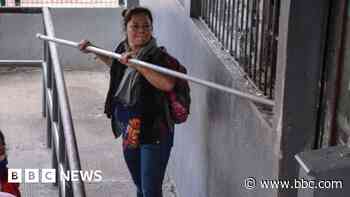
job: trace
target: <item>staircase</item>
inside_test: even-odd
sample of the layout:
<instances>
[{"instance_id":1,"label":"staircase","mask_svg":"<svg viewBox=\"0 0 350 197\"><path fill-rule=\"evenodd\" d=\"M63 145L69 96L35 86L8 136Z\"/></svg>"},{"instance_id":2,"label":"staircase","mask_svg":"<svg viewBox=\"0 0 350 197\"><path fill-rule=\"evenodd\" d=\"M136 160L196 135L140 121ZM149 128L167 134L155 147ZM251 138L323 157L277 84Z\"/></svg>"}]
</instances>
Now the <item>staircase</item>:
<instances>
[{"instance_id":1,"label":"staircase","mask_svg":"<svg viewBox=\"0 0 350 197\"><path fill-rule=\"evenodd\" d=\"M50 197L63 196L82 197L86 196L91 197L99 196L104 197L136 197L136 192L123 158L120 139L114 139L110 126L110 120L106 118L103 112L104 99L107 91L109 74L109 68L105 66L99 66L95 68L80 66L62 69L59 63L56 47L45 43L44 47L45 55L43 60L37 61L0 60L0 127L6 138L9 168L36 169L55 168L54 161L61 161L66 169L72 169L72 166L66 166L65 163L80 163L82 171L98 170L102 172L102 180L98 182L84 182L82 192L71 190L72 185L77 183L67 183L55 185L51 183L22 183L20 187L23 197ZM60 155L60 151L56 152L53 148L49 149L47 142L47 122L49 115L64 114L68 117L70 113L57 103L57 94L63 95L62 99L67 101L71 109L73 139L65 144L62 138L64 131L69 138L71 133L63 130L61 117L54 121L51 132L53 137L57 131L59 136L58 147L67 153L57 160L52 153ZM45 33L54 33L49 8L20 8L1 8L2 12L43 14ZM175 197L174 186L166 175L164 187L164 197ZM43 82L47 85L55 83L46 89L47 97L43 101ZM50 110L46 112L46 119L43 115L43 103L47 103L47 107L52 106ZM68 159L69 150L78 151L79 157L72 156ZM62 83L66 84L67 96L62 88ZM66 195L58 190L69 191ZM77 149L73 148L76 141ZM61 81L61 71L64 76ZM55 147L53 141L50 147ZM74 169L79 169L79 164Z\"/></svg>"}]
</instances>

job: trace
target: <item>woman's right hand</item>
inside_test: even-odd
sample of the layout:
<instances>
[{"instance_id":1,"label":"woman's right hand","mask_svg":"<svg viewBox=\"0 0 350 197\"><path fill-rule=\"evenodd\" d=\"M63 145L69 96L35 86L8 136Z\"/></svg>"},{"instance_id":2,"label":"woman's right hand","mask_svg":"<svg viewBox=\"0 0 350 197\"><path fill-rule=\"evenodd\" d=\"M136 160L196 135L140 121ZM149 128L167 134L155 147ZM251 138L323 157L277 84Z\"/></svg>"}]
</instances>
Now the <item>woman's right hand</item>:
<instances>
[{"instance_id":1,"label":"woman's right hand","mask_svg":"<svg viewBox=\"0 0 350 197\"><path fill-rule=\"evenodd\" d=\"M91 42L88 40L82 40L80 41L78 47L79 45L79 50L84 53L90 53L90 51L88 51L87 52L86 47L91 46L93 46Z\"/></svg>"}]
</instances>

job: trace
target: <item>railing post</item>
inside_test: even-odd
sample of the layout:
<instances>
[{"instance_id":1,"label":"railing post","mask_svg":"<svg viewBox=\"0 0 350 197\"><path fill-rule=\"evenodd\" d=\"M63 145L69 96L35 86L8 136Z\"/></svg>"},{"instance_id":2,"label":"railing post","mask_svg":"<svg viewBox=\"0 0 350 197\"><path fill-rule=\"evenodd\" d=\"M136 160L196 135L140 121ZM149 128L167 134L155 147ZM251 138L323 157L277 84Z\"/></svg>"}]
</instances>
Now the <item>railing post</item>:
<instances>
[{"instance_id":1,"label":"railing post","mask_svg":"<svg viewBox=\"0 0 350 197\"><path fill-rule=\"evenodd\" d=\"M53 144L52 149L52 169L53 167L56 171L56 181L54 184L56 187L58 182L59 182L60 177L59 173L60 175L59 170L60 170L58 165L56 151L55 143L53 137L52 139L51 144Z\"/></svg>"},{"instance_id":2,"label":"railing post","mask_svg":"<svg viewBox=\"0 0 350 197\"><path fill-rule=\"evenodd\" d=\"M42 90L43 88L42 97L42 113L43 117L46 117L47 113L46 115L47 98L47 82L46 84L47 78L47 70L48 50L48 46L47 41L44 41L43 43L43 47L44 51L43 56L44 61L42 65ZM44 31L45 33L47 32L45 31Z\"/></svg>"},{"instance_id":3,"label":"railing post","mask_svg":"<svg viewBox=\"0 0 350 197\"><path fill-rule=\"evenodd\" d=\"M46 118L47 122L47 146L48 148L52 148L52 125L51 116L49 110L49 108L45 108L47 109L47 114L48 114Z\"/></svg>"},{"instance_id":4,"label":"railing post","mask_svg":"<svg viewBox=\"0 0 350 197\"><path fill-rule=\"evenodd\" d=\"M55 122L57 122L58 118L58 107L59 103L58 103L57 86L55 81L55 77L53 74L52 78L53 76L52 85L52 109L53 107L52 112L52 120Z\"/></svg>"},{"instance_id":5,"label":"railing post","mask_svg":"<svg viewBox=\"0 0 350 197\"><path fill-rule=\"evenodd\" d=\"M47 113L46 115L47 97L47 82L46 84L47 78L47 66L48 60L50 57L48 53L49 51L48 47L48 43L49 42L45 41L43 43L43 59L44 61L42 65L43 87L43 93L42 98L43 96L42 103L43 117L46 117ZM45 35L47 33L46 30L44 23L44 21L43 20L44 31Z\"/></svg>"},{"instance_id":6,"label":"railing post","mask_svg":"<svg viewBox=\"0 0 350 197\"><path fill-rule=\"evenodd\" d=\"M57 155L57 161L59 166L63 166L63 168L59 167L58 173L61 174L62 169L63 170L66 171L67 167L63 164L66 162L66 157L65 150L66 152L65 145L64 135L63 132L64 132L63 127L62 118L59 113L57 123L58 127L57 134L58 139L58 143L57 148L58 146ZM60 192L60 196L63 197L67 196L66 193L66 185L65 180L63 180L61 179L62 177L60 176L60 181L61 187ZM62 188L62 184L64 185Z\"/></svg>"},{"instance_id":7,"label":"railing post","mask_svg":"<svg viewBox=\"0 0 350 197\"><path fill-rule=\"evenodd\" d=\"M46 88L46 71L44 70L46 70L45 66L46 68L46 64L45 61L42 65L42 115L45 119L46 115Z\"/></svg>"},{"instance_id":8,"label":"railing post","mask_svg":"<svg viewBox=\"0 0 350 197\"><path fill-rule=\"evenodd\" d=\"M47 71L46 69L47 73L47 88L50 90L52 90L52 69L53 71L52 66L51 53L49 49L47 51L48 58L47 56Z\"/></svg>"},{"instance_id":9,"label":"railing post","mask_svg":"<svg viewBox=\"0 0 350 197\"><path fill-rule=\"evenodd\" d=\"M73 186L71 181L69 181L63 180L64 186L65 184L64 188L63 193L64 191L64 196L69 197L74 197L73 190ZM64 150L63 155L62 159L63 157L62 163L63 169L69 169L69 164L66 152L65 151Z\"/></svg>"},{"instance_id":10,"label":"railing post","mask_svg":"<svg viewBox=\"0 0 350 197\"><path fill-rule=\"evenodd\" d=\"M46 95L48 92L52 92L52 66L51 55L50 51L48 47L48 42L45 44L47 45L46 58ZM52 146L52 118L50 113L51 107L49 110L50 105L49 107L46 107L47 117L48 124L47 135L47 142L48 148L51 148ZM52 100L52 97L51 98Z\"/></svg>"}]
</instances>

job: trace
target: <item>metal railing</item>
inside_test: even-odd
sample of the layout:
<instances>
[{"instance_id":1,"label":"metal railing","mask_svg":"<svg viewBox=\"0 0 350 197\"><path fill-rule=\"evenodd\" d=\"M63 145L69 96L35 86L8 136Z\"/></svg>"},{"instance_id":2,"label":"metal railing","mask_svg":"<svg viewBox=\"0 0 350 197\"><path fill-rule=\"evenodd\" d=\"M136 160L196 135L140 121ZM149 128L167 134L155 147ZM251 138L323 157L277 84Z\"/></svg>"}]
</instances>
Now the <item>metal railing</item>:
<instances>
[{"instance_id":1,"label":"metal railing","mask_svg":"<svg viewBox=\"0 0 350 197\"><path fill-rule=\"evenodd\" d=\"M44 84L43 100L46 105L43 105L46 117L47 117L47 139L48 145L52 150L52 155L53 167L56 169L57 175L61 174L61 172L74 171L80 171L81 169L80 161L73 123L66 87L62 68L59 61L57 50L55 43L44 41L44 64L43 69L45 86ZM55 176L57 180L56 183L58 184L60 196L85 197L85 188L80 176L77 181L65 181L62 176ZM47 7L42 9L44 27L44 31L47 35L54 36L54 29L51 17L50 11Z\"/></svg>"},{"instance_id":2,"label":"metal railing","mask_svg":"<svg viewBox=\"0 0 350 197\"><path fill-rule=\"evenodd\" d=\"M43 117L46 117L47 125L47 144L48 148L52 148L52 164L56 171L56 181L55 185L59 187L59 197L85 197L86 195L84 185L80 176L74 182L65 180L61 175L60 177L61 172L79 172L81 169L80 160L77 145L69 102L62 68L59 61L57 50L55 43L50 43L44 40L44 55L43 60L0 60L0 65L30 66L41 67L42 71L42 111ZM32 14L43 14L44 33L48 35L54 36L54 29L49 8L22 8L0 8L0 14L9 13Z\"/></svg>"},{"instance_id":3,"label":"metal railing","mask_svg":"<svg viewBox=\"0 0 350 197\"><path fill-rule=\"evenodd\" d=\"M277 40L278 32L278 24L280 4L280 0L201 0L201 18L207 25L215 35L225 50L231 54L244 70L257 87L269 98L274 98L274 91L276 71Z\"/></svg>"},{"instance_id":4,"label":"metal railing","mask_svg":"<svg viewBox=\"0 0 350 197\"><path fill-rule=\"evenodd\" d=\"M44 54L44 60L0 60L0 65L5 66L20 66L41 67L42 71L42 115L47 118L47 144L49 148L52 148L52 163L58 175L60 171L67 171L80 170L80 162L74 134L74 129L72 121L71 114L69 107L68 98L66 92L63 78L57 55L57 49L50 49L56 47L53 43L51 47L45 41L44 46L45 51ZM56 184L59 188L59 196L80 197L85 197L85 190L81 179L77 182L66 182L65 180L61 180L61 176L56 176ZM31 12L27 10L26 12Z\"/></svg>"}]
</instances>

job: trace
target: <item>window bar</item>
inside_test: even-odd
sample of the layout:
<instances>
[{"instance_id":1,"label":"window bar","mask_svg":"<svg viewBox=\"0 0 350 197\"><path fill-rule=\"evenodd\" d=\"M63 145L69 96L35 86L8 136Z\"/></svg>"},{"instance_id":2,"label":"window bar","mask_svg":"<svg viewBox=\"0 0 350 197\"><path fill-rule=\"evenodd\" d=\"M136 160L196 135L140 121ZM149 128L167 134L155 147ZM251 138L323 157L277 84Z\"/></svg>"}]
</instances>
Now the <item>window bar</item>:
<instances>
[{"instance_id":1,"label":"window bar","mask_svg":"<svg viewBox=\"0 0 350 197\"><path fill-rule=\"evenodd\" d=\"M201 16L204 21L207 22L207 14L206 16L207 12L207 0L202 0L202 4L203 6L202 7L202 11Z\"/></svg>"},{"instance_id":2,"label":"window bar","mask_svg":"<svg viewBox=\"0 0 350 197\"><path fill-rule=\"evenodd\" d=\"M219 41L220 37L220 33L221 25L220 27L221 21L221 13L222 15L221 10L222 12L221 8L222 2L224 0L219 0L217 6L217 21L216 32L216 36Z\"/></svg>"},{"instance_id":3,"label":"window bar","mask_svg":"<svg viewBox=\"0 0 350 197\"><path fill-rule=\"evenodd\" d=\"M233 0L232 5L232 16L231 21L230 36L230 45L229 50L231 55L234 56L233 45L234 39L235 23L235 16L236 18L235 12L236 4L237 0Z\"/></svg>"},{"instance_id":4,"label":"window bar","mask_svg":"<svg viewBox=\"0 0 350 197\"><path fill-rule=\"evenodd\" d=\"M224 13L222 9L223 1L227 1L225 0L221 0L219 1L218 12L218 28L217 32L218 30L217 38L221 44L222 41L221 38L221 30L223 25L223 21L222 18Z\"/></svg>"},{"instance_id":5,"label":"window bar","mask_svg":"<svg viewBox=\"0 0 350 197\"><path fill-rule=\"evenodd\" d=\"M207 23L209 26L210 20L211 6L211 2L213 1L207 0Z\"/></svg>"},{"instance_id":6,"label":"window bar","mask_svg":"<svg viewBox=\"0 0 350 197\"><path fill-rule=\"evenodd\" d=\"M265 90L266 88L265 95L269 96L272 88L272 83L271 78L273 74L272 72L273 66L273 55L274 49L273 51L274 29L274 20L275 4L274 0L270 0L269 3L269 22L268 37L269 41L268 52L267 57L268 55L268 64L267 64L269 73L268 71L266 78L265 76L266 85Z\"/></svg>"},{"instance_id":7,"label":"window bar","mask_svg":"<svg viewBox=\"0 0 350 197\"><path fill-rule=\"evenodd\" d=\"M203 21L206 22L206 0L201 0L201 6L202 10L201 8L201 12L200 16Z\"/></svg>"},{"instance_id":8,"label":"window bar","mask_svg":"<svg viewBox=\"0 0 350 197\"><path fill-rule=\"evenodd\" d=\"M216 37L218 37L218 30L219 14L219 0L216 0L215 7L215 25L213 31Z\"/></svg>"},{"instance_id":9,"label":"window bar","mask_svg":"<svg viewBox=\"0 0 350 197\"><path fill-rule=\"evenodd\" d=\"M204 0L201 0L201 6L202 4L201 8L201 12L200 16L204 19Z\"/></svg>"},{"instance_id":10,"label":"window bar","mask_svg":"<svg viewBox=\"0 0 350 197\"><path fill-rule=\"evenodd\" d=\"M206 0L207 4L206 2L206 21L209 26L210 18L210 10L211 6L210 8L211 2L210 0Z\"/></svg>"},{"instance_id":11,"label":"window bar","mask_svg":"<svg viewBox=\"0 0 350 197\"><path fill-rule=\"evenodd\" d=\"M270 18L271 14L271 0L266 0L266 4L264 8L265 14L265 26L264 37L265 41L264 52L264 66L262 90L263 90L265 96L267 94L268 84L268 80L269 78L271 65L270 64L270 56L269 56L271 49L271 39L270 32L271 22Z\"/></svg>"},{"instance_id":12,"label":"window bar","mask_svg":"<svg viewBox=\"0 0 350 197\"><path fill-rule=\"evenodd\" d=\"M236 59L238 58L237 54L238 52L237 47L238 37L239 21L239 12L240 0L235 0L237 1L236 8L235 24L234 35L234 42L235 40L234 47L234 54L236 55L234 55Z\"/></svg>"},{"instance_id":13,"label":"window bar","mask_svg":"<svg viewBox=\"0 0 350 197\"><path fill-rule=\"evenodd\" d=\"M220 36L221 20L221 2L224 0L218 0L217 9L217 17L216 32L216 37L220 42Z\"/></svg>"},{"instance_id":14,"label":"window bar","mask_svg":"<svg viewBox=\"0 0 350 197\"><path fill-rule=\"evenodd\" d=\"M277 57L277 46L278 42L277 37L278 37L279 19L280 0L275 0L274 14L273 21L274 19L273 29L274 36L273 34L273 40L272 63L272 71L270 80L271 82L271 86L270 91L269 98L274 98L274 92L275 82Z\"/></svg>"},{"instance_id":15,"label":"window bar","mask_svg":"<svg viewBox=\"0 0 350 197\"><path fill-rule=\"evenodd\" d=\"M256 0L251 0L251 6L250 23L250 39L249 56L248 63L250 67L249 77L252 78L253 74L251 73L253 73L254 55L253 57L255 45L254 37L255 27L254 23L255 17L255 9Z\"/></svg>"},{"instance_id":16,"label":"window bar","mask_svg":"<svg viewBox=\"0 0 350 197\"><path fill-rule=\"evenodd\" d=\"M228 20L227 21L228 10L227 1L229 0L224 0L223 7L224 7L223 10L223 22L221 35L221 39L222 43L224 49L226 45L225 40L226 40L225 37L228 26L227 24Z\"/></svg>"},{"instance_id":17,"label":"window bar","mask_svg":"<svg viewBox=\"0 0 350 197\"><path fill-rule=\"evenodd\" d=\"M237 38L236 46L237 48L237 54L239 65L243 68L244 68L242 64L242 52L243 47L242 43L244 23L244 1L246 0L240 0L239 14L238 21Z\"/></svg>"},{"instance_id":18,"label":"window bar","mask_svg":"<svg viewBox=\"0 0 350 197\"><path fill-rule=\"evenodd\" d=\"M245 11L245 23L244 40L244 49L243 53L244 59L243 58L244 65L246 68L246 72L250 73L250 67L249 69L248 61L247 59L249 55L248 54L248 48L249 44L248 39L250 29L249 28L249 17L250 1L248 0L246 0Z\"/></svg>"},{"instance_id":19,"label":"window bar","mask_svg":"<svg viewBox=\"0 0 350 197\"><path fill-rule=\"evenodd\" d=\"M225 31L227 27L226 21L227 9L227 0L223 0L222 5L222 12L223 12L221 20L222 20L222 25L220 31L220 38L222 45L222 49L224 49L225 43Z\"/></svg>"},{"instance_id":20,"label":"window bar","mask_svg":"<svg viewBox=\"0 0 350 197\"><path fill-rule=\"evenodd\" d=\"M211 30L213 29L214 19L213 15L214 15L213 3L215 2L209 0L209 10L208 8L209 14L209 21L208 25Z\"/></svg>"},{"instance_id":21,"label":"window bar","mask_svg":"<svg viewBox=\"0 0 350 197\"><path fill-rule=\"evenodd\" d=\"M205 0L206 4L205 16L207 17L205 19L208 25L209 22L210 12L210 6L209 8L210 1L206 0Z\"/></svg>"},{"instance_id":22,"label":"window bar","mask_svg":"<svg viewBox=\"0 0 350 197\"><path fill-rule=\"evenodd\" d=\"M238 31L238 36L236 45L237 49L238 60L241 66L242 60L242 50L243 48L241 40L243 36L243 32L244 16L244 0L240 0L240 4L239 17L239 27L237 33Z\"/></svg>"},{"instance_id":23,"label":"window bar","mask_svg":"<svg viewBox=\"0 0 350 197\"><path fill-rule=\"evenodd\" d=\"M205 7L204 3L205 5L205 0L201 0L201 6L202 4L201 9L200 17L201 17L204 21L205 17L204 13Z\"/></svg>"},{"instance_id":24,"label":"window bar","mask_svg":"<svg viewBox=\"0 0 350 197\"><path fill-rule=\"evenodd\" d=\"M225 8L226 0L221 0L220 7L220 20L219 33L218 37L219 41L223 44L221 45L225 44L223 43L224 41L222 37L225 25L225 16L226 12Z\"/></svg>"},{"instance_id":25,"label":"window bar","mask_svg":"<svg viewBox=\"0 0 350 197\"><path fill-rule=\"evenodd\" d=\"M265 17L264 12L264 8L265 0L261 0L260 5L261 10L260 12L261 16L260 21L259 40L260 41L259 52L258 56L259 56L258 68L257 72L258 77L257 82L256 80L259 89L261 89L262 72L262 67L264 60L263 56L264 50L263 45L264 47L264 21Z\"/></svg>"},{"instance_id":26,"label":"window bar","mask_svg":"<svg viewBox=\"0 0 350 197\"><path fill-rule=\"evenodd\" d=\"M250 78L251 76L251 69L252 71L251 62L252 44L252 34L253 28L252 24L253 10L253 0L248 0L248 13L247 20L248 26L247 24L248 29L247 34L247 38L246 40L247 44L246 59L246 63L248 67L248 73L247 73Z\"/></svg>"},{"instance_id":27,"label":"window bar","mask_svg":"<svg viewBox=\"0 0 350 197\"><path fill-rule=\"evenodd\" d=\"M216 1L219 1L217 0L212 0L212 6L211 10L212 14L212 19L211 20L212 24L211 29L214 34L215 24L215 9Z\"/></svg>"},{"instance_id":28,"label":"window bar","mask_svg":"<svg viewBox=\"0 0 350 197\"><path fill-rule=\"evenodd\" d=\"M242 0L242 4L241 19L241 26L240 43L239 42L240 49L240 53L241 65L244 69L246 73L247 69L247 68L245 64L245 50L246 44L245 40L246 34L246 19L245 21L246 15L247 14L246 11L247 11L246 2L248 0Z\"/></svg>"},{"instance_id":29,"label":"window bar","mask_svg":"<svg viewBox=\"0 0 350 197\"><path fill-rule=\"evenodd\" d=\"M214 33L215 25L215 13L216 15L215 10L216 1L219 1L217 0L213 0L212 9L212 25L211 29Z\"/></svg>"},{"instance_id":30,"label":"window bar","mask_svg":"<svg viewBox=\"0 0 350 197\"><path fill-rule=\"evenodd\" d=\"M274 51L275 41L275 35L274 31L275 21L276 15L275 17L276 11L276 5L277 1L275 0L271 0L272 9L271 10L270 19L271 21L270 36L270 73L268 81L269 81L269 88L267 94L269 97L272 95L271 92L273 88L273 85L274 81L272 81L272 80L274 73L274 65L275 67L274 61L274 57L275 49Z\"/></svg>"},{"instance_id":31,"label":"window bar","mask_svg":"<svg viewBox=\"0 0 350 197\"><path fill-rule=\"evenodd\" d=\"M255 43L256 45L255 50L255 54L254 75L254 82L257 82L258 80L257 75L258 77L258 69L260 58L259 59L260 50L261 40L259 40L260 32L261 23L260 20L260 8L261 0L257 0L256 5L257 6L256 13L256 26Z\"/></svg>"},{"instance_id":32,"label":"window bar","mask_svg":"<svg viewBox=\"0 0 350 197\"><path fill-rule=\"evenodd\" d=\"M272 31L271 29L272 34L271 39L272 39L271 50L271 75L269 81L270 79L270 87L269 92L268 94L269 98L273 98L274 84L275 75L276 71L276 55L275 57L276 51L276 46L277 48L276 42L277 32L275 32L276 21L278 20L278 14L277 10L279 9L278 0L274 0L273 2L274 8L273 6L272 27Z\"/></svg>"},{"instance_id":33,"label":"window bar","mask_svg":"<svg viewBox=\"0 0 350 197\"><path fill-rule=\"evenodd\" d=\"M257 0L253 0L253 5L252 22L253 29L252 34L252 52L251 57L252 55L252 61L251 63L252 67L252 71L251 76L253 80L254 80L256 69L256 64L257 42L257 33L258 29L257 12L258 12L257 5Z\"/></svg>"},{"instance_id":34,"label":"window bar","mask_svg":"<svg viewBox=\"0 0 350 197\"><path fill-rule=\"evenodd\" d=\"M226 35L225 48L228 49L229 49L229 35L232 23L231 25L230 23L231 19L230 21L231 13L233 12L232 7L232 0L229 0L228 5L227 12L228 16L227 21L226 31Z\"/></svg>"},{"instance_id":35,"label":"window bar","mask_svg":"<svg viewBox=\"0 0 350 197\"><path fill-rule=\"evenodd\" d=\"M237 57L237 45L238 37L239 21L239 12L240 4L240 0L236 0L235 20L234 18L235 22L234 35L234 55L237 60L238 55Z\"/></svg>"},{"instance_id":36,"label":"window bar","mask_svg":"<svg viewBox=\"0 0 350 197\"><path fill-rule=\"evenodd\" d=\"M269 79L268 77L270 74L271 70L271 66L269 58L269 55L271 51L271 33L270 35L271 19L271 0L265 0L264 13L265 11L265 19L264 21L265 25L264 32L264 36L265 44L263 48L264 48L264 72L263 71L264 76L263 83L263 88L262 86L265 95L267 94L268 80Z\"/></svg>"},{"instance_id":37,"label":"window bar","mask_svg":"<svg viewBox=\"0 0 350 197\"><path fill-rule=\"evenodd\" d=\"M208 7L208 1L207 0L203 0L205 3L205 8L203 14L203 19L206 24L208 23L208 11L207 13Z\"/></svg>"}]
</instances>

